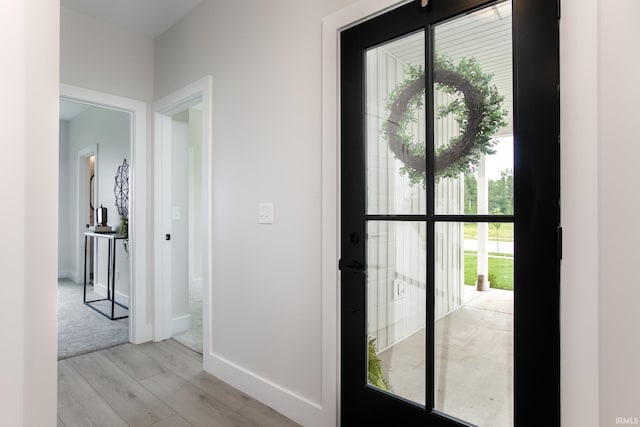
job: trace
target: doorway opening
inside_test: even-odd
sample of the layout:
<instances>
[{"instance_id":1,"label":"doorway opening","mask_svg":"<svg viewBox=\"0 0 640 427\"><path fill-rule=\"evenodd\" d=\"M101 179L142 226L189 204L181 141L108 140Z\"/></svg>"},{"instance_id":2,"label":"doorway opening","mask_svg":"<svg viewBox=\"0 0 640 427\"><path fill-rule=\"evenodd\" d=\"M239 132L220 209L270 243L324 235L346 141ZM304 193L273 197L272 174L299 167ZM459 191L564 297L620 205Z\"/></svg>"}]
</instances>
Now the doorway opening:
<instances>
[{"instance_id":1,"label":"doorway opening","mask_svg":"<svg viewBox=\"0 0 640 427\"><path fill-rule=\"evenodd\" d=\"M171 261L172 273L171 279L172 295L172 336L175 340L202 354L202 316L203 312L202 297L203 272L202 267L202 154L202 102L181 111L171 115L171 225L172 257Z\"/></svg>"},{"instance_id":2,"label":"doorway opening","mask_svg":"<svg viewBox=\"0 0 640 427\"><path fill-rule=\"evenodd\" d=\"M89 238L85 244L85 232L96 227L96 209L101 206L107 209L106 223L114 232L119 233L123 219L117 213L113 182L118 166L131 154L131 113L86 104L70 100L60 99L59 169L59 196L58 335L58 360L130 341L129 319L109 320L84 304L84 294L89 301L110 296L126 307L130 306L131 286L130 259L122 240L116 242L117 246L114 268L110 270L107 242ZM118 317L123 310L118 307Z\"/></svg>"},{"instance_id":3,"label":"doorway opening","mask_svg":"<svg viewBox=\"0 0 640 427\"><path fill-rule=\"evenodd\" d=\"M155 278L154 341L161 341L175 336L183 340L189 335L195 340L186 345L194 345L203 355L203 366L206 370L213 362L214 357L210 346L210 324L211 262L213 221L212 200L213 183L212 176L211 107L212 76L207 76L155 102L154 133L155 204L154 239ZM189 143L190 132L194 142ZM201 316L201 330L199 321L197 316ZM189 304L190 296L193 303Z\"/></svg>"}]
</instances>

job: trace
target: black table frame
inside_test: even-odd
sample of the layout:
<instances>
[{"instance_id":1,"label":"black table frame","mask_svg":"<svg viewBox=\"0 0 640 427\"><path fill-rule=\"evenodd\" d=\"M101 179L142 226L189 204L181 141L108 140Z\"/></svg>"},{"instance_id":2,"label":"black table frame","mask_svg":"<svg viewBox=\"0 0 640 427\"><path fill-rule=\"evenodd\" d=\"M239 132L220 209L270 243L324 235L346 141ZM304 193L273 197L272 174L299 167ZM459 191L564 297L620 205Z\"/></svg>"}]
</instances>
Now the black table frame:
<instances>
[{"instance_id":1,"label":"black table frame","mask_svg":"<svg viewBox=\"0 0 640 427\"><path fill-rule=\"evenodd\" d=\"M84 233L84 281L83 300L84 304L111 320L116 320L128 318L128 315L115 317L115 304L127 310L130 308L114 300L115 298L115 265L117 240L125 240L124 236L119 235L114 232L110 233L100 233L89 231ZM98 299L87 301L87 267L88 241L90 237L93 238L104 238L108 239L107 283L107 298ZM102 301L111 301L111 313L105 312L91 304Z\"/></svg>"}]
</instances>

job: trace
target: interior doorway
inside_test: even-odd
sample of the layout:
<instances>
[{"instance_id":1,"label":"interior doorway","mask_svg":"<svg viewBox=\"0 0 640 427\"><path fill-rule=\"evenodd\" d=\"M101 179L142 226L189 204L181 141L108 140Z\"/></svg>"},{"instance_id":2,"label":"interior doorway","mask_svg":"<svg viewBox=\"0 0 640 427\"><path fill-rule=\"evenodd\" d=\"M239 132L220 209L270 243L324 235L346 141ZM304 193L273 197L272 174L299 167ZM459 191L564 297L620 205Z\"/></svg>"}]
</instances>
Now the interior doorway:
<instances>
[{"instance_id":1,"label":"interior doorway","mask_svg":"<svg viewBox=\"0 0 640 427\"><path fill-rule=\"evenodd\" d=\"M155 293L154 341L161 341L191 330L191 335L196 334L198 349L203 355L203 365L205 369L213 363L214 358L210 345L210 325L211 263L213 219L212 203L213 199L211 124L211 101L212 77L207 76L155 102L154 132L155 208L154 235ZM194 143L189 143L189 132L194 139ZM196 316L201 316L201 330ZM189 304L190 296L194 304Z\"/></svg>"},{"instance_id":2,"label":"interior doorway","mask_svg":"<svg viewBox=\"0 0 640 427\"><path fill-rule=\"evenodd\" d=\"M127 275L130 284L129 295L129 324L128 333L129 341L136 344L152 340L152 325L147 306L147 230L148 226L146 194L147 179L147 106L145 102L66 84L60 84L60 99L80 110L96 108L124 115L128 123L127 132L118 138L128 143L128 150L120 154L113 164L122 165L125 158L130 166L129 173L129 181L131 185L129 190L128 229L128 259L130 268L128 272L120 272L120 278L124 279L123 275ZM96 173L111 180L102 192L114 194L114 178L118 173L117 168L111 171L101 169L99 160ZM80 256L75 249L70 253L65 252L62 243L58 247L59 259L67 257L80 263ZM62 180L65 174L78 174L75 170L78 161L76 156L72 165L61 165L60 174ZM82 271L76 267L71 271L66 272L76 283L80 283ZM67 239L80 240L80 236L70 233L60 233L60 244ZM77 213L79 208L74 201L60 193L60 204L74 204ZM109 157L100 148L100 141L94 141L99 159ZM108 223L119 216L118 209L115 205L112 212L113 218L108 218ZM60 132L63 137L66 127L61 120ZM100 186L96 186L96 197L100 197ZM66 216L60 214L60 221L68 220ZM119 254L126 254L126 250L119 250ZM95 201L95 206L99 208L99 201ZM101 125L98 120L95 125ZM64 274L65 270L59 269Z\"/></svg>"},{"instance_id":3,"label":"interior doorway","mask_svg":"<svg viewBox=\"0 0 640 427\"><path fill-rule=\"evenodd\" d=\"M172 270L171 282L172 292L172 335L174 339L197 352L202 353L202 199L201 191L202 185L202 104L198 103L174 114L171 117L172 138L171 149L171 234L173 256L171 260Z\"/></svg>"},{"instance_id":4,"label":"interior doorway","mask_svg":"<svg viewBox=\"0 0 640 427\"><path fill-rule=\"evenodd\" d=\"M127 342L130 338L129 319L113 321L97 313L84 304L84 300L102 299L109 296L126 307L130 306L131 287L130 260L122 240L114 241L118 246L112 271L107 258L108 250L106 240L89 238L85 241L85 232L96 226L96 210L98 206L104 207L109 214L105 220L114 233L120 233L123 221L129 219L118 216L113 185L113 178L120 164L131 155L131 113L101 107L71 100L60 99L59 172L59 192L58 339L58 360ZM128 311L118 308L118 316L128 315Z\"/></svg>"}]
</instances>

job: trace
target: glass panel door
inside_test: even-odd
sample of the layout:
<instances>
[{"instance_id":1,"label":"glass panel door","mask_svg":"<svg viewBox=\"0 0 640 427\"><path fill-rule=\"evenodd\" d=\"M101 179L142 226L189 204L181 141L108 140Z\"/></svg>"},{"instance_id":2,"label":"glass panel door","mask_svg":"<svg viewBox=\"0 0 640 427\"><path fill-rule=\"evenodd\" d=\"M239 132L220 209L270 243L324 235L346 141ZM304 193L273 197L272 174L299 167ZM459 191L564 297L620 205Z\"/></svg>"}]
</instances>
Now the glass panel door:
<instances>
[{"instance_id":1,"label":"glass panel door","mask_svg":"<svg viewBox=\"0 0 640 427\"><path fill-rule=\"evenodd\" d=\"M434 409L478 426L514 426L514 318L514 267L513 246L504 241L495 240L496 231L503 230L505 237L509 229L513 230L512 223L491 223L486 257L489 274L485 282L478 278L479 258L484 255L478 250L477 223L437 222L435 228L435 275L436 297L435 344Z\"/></svg>"},{"instance_id":2,"label":"glass panel door","mask_svg":"<svg viewBox=\"0 0 640 427\"><path fill-rule=\"evenodd\" d=\"M341 425L377 424L444 425L512 426L533 422L537 425L559 425L558 317L559 261L557 257L558 179L557 21L555 3L547 0L431 0L425 9L417 0L341 32ZM537 40L548 40L544 49L538 48ZM536 393L542 387L549 393Z\"/></svg>"},{"instance_id":3,"label":"glass panel door","mask_svg":"<svg viewBox=\"0 0 640 427\"><path fill-rule=\"evenodd\" d=\"M424 82L425 56L425 32L423 30L399 38L366 51L366 100L367 214L426 214L426 201L423 184L426 176L426 127ZM409 168L413 168L409 174Z\"/></svg>"},{"instance_id":4,"label":"glass panel door","mask_svg":"<svg viewBox=\"0 0 640 427\"><path fill-rule=\"evenodd\" d=\"M426 142L426 121L424 96L425 32L422 30L368 50L366 54L366 169L367 213L371 215L389 215L398 214L413 215L426 213L426 198L423 184L426 176L426 161L424 157ZM366 269L367 275L367 311L368 381L370 385L424 405L426 392L425 375L426 264L426 225L424 221L373 221L367 221ZM408 83L417 87L414 99L395 100L411 111L411 117L402 117L394 112L399 108L391 103ZM405 163L417 163L417 171L411 176L407 174ZM413 156L409 150L423 154Z\"/></svg>"},{"instance_id":5,"label":"glass panel door","mask_svg":"<svg viewBox=\"0 0 640 427\"><path fill-rule=\"evenodd\" d=\"M513 131L512 2L503 1L437 24L433 25L434 181L434 207L436 215L466 215L465 221L436 221L434 236L435 287L434 409L461 420L484 426L512 426L514 421L513 320L514 285L513 277L514 249L513 222L468 221L474 216L500 216L501 221L513 216Z\"/></svg>"}]
</instances>

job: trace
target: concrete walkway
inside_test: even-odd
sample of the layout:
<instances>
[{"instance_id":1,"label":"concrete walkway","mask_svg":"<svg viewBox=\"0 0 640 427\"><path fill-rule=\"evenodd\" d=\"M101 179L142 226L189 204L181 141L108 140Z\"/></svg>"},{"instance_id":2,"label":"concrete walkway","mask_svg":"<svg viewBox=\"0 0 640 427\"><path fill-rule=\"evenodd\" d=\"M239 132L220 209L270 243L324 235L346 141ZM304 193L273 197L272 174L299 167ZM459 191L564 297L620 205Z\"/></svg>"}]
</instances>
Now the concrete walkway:
<instances>
[{"instance_id":1,"label":"concrete walkway","mask_svg":"<svg viewBox=\"0 0 640 427\"><path fill-rule=\"evenodd\" d=\"M513 425L513 292L495 289L480 293L470 286L464 286L464 306L436 321L436 332L435 409L478 426L504 427ZM379 354L393 393L420 404L425 403L425 354L426 338L424 329Z\"/></svg>"},{"instance_id":2,"label":"concrete walkway","mask_svg":"<svg viewBox=\"0 0 640 427\"><path fill-rule=\"evenodd\" d=\"M502 241L498 242L494 240L488 240L487 243L488 252L500 253L505 254L514 254L514 241ZM478 240L470 240L464 239L464 250L471 251L477 251L478 245Z\"/></svg>"}]
</instances>

